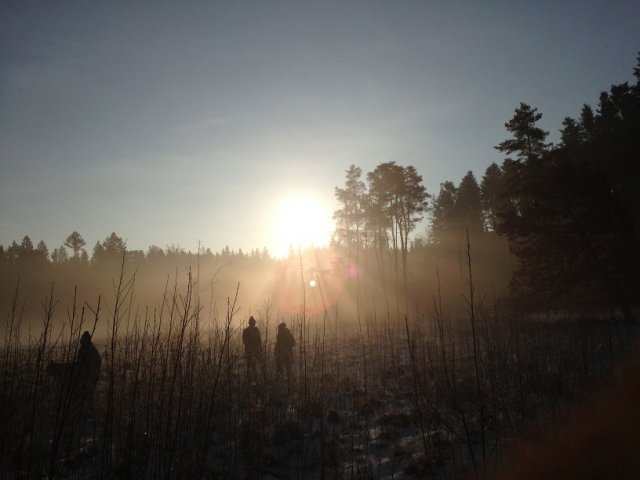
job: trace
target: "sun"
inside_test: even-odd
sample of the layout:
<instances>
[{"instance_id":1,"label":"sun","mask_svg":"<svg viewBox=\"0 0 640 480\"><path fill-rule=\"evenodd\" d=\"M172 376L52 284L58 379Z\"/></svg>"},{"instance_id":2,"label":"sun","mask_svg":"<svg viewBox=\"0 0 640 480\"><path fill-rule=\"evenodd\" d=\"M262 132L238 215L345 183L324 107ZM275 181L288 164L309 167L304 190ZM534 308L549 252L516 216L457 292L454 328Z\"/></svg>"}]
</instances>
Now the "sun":
<instances>
[{"instance_id":1,"label":"sun","mask_svg":"<svg viewBox=\"0 0 640 480\"><path fill-rule=\"evenodd\" d=\"M283 258L287 256L291 247L296 251L312 246L324 246L329 243L333 229L333 224L331 212L327 206L317 198L306 195L292 195L283 200L277 209L275 231L275 246L274 255L278 258Z\"/></svg>"}]
</instances>

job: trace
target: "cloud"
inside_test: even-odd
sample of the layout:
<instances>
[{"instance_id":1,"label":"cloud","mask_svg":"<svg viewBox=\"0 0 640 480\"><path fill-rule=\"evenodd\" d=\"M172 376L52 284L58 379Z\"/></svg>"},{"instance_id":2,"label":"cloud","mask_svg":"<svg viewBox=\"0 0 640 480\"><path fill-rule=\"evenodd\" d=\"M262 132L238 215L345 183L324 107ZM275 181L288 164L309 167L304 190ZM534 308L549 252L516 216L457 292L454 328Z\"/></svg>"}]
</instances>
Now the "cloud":
<instances>
[{"instance_id":1,"label":"cloud","mask_svg":"<svg viewBox=\"0 0 640 480\"><path fill-rule=\"evenodd\" d=\"M264 120L267 115L261 114L245 114L241 115L230 115L214 116L188 122L184 122L176 125L175 130L179 132L198 130L208 130L222 126L226 126L260 119Z\"/></svg>"}]
</instances>

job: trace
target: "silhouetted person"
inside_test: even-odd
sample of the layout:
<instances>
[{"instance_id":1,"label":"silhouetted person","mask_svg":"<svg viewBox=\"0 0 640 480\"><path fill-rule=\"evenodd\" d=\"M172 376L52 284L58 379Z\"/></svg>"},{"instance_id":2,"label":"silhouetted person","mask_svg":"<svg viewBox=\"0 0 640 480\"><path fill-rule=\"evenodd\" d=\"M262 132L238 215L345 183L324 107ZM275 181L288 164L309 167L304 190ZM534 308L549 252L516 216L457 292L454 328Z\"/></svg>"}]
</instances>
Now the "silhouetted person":
<instances>
[{"instance_id":1,"label":"silhouetted person","mask_svg":"<svg viewBox=\"0 0 640 480\"><path fill-rule=\"evenodd\" d=\"M101 359L100 355L91 341L91 334L85 330L80 340L80 347L77 354L77 358L75 365L77 370L79 390L84 399L88 401L92 399L100 373Z\"/></svg>"},{"instance_id":2,"label":"silhouetted person","mask_svg":"<svg viewBox=\"0 0 640 480\"><path fill-rule=\"evenodd\" d=\"M278 327L275 349L275 353L276 369L278 374L282 374L284 368L286 372L287 380L291 380L291 370L293 358L293 349L296 344L295 340L289 329L283 321Z\"/></svg>"},{"instance_id":3,"label":"silhouetted person","mask_svg":"<svg viewBox=\"0 0 640 480\"><path fill-rule=\"evenodd\" d=\"M245 356L247 371L247 377L249 381L255 379L256 373L256 366L261 360L261 338L259 329L255 326L256 322L253 316L250 316L249 321L249 326L243 330L242 338L245 350Z\"/></svg>"},{"instance_id":4,"label":"silhouetted person","mask_svg":"<svg viewBox=\"0 0 640 480\"><path fill-rule=\"evenodd\" d=\"M80 347L75 361L64 363L50 362L46 370L55 383L55 388L65 397L65 411L70 411L74 414L83 414L91 406L100 372L101 357L92 342L90 333L85 331L80 340Z\"/></svg>"}]
</instances>

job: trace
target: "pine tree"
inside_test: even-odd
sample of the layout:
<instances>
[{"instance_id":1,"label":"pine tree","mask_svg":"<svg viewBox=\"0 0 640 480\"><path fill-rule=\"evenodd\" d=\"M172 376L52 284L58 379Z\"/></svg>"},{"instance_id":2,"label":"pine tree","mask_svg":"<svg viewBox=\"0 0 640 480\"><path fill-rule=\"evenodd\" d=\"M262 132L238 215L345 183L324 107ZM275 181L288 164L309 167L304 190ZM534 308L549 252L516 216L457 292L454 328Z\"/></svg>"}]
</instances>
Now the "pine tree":
<instances>
[{"instance_id":1,"label":"pine tree","mask_svg":"<svg viewBox=\"0 0 640 480\"><path fill-rule=\"evenodd\" d=\"M351 256L362 248L365 234L366 194L366 188L364 182L360 179L362 174L362 169L352 164L346 172L346 178L344 188L335 187L335 197L342 207L335 211L333 217L336 222L335 242L347 249Z\"/></svg>"},{"instance_id":2,"label":"pine tree","mask_svg":"<svg viewBox=\"0 0 640 480\"><path fill-rule=\"evenodd\" d=\"M495 231L499 220L499 213L502 209L502 204L504 200L505 190L503 171L496 163L492 163L486 170L480 186L481 198L481 202L486 229Z\"/></svg>"},{"instance_id":3,"label":"pine tree","mask_svg":"<svg viewBox=\"0 0 640 480\"><path fill-rule=\"evenodd\" d=\"M461 181L457 189L457 194L454 209L454 217L460 229L464 230L468 229L470 233L478 233L483 231L483 221L481 201L481 192L474 175L472 171L468 171Z\"/></svg>"},{"instance_id":4,"label":"pine tree","mask_svg":"<svg viewBox=\"0 0 640 480\"><path fill-rule=\"evenodd\" d=\"M442 244L448 242L455 229L455 207L457 196L457 189L452 181L446 181L440 184L440 193L433 199L432 206L432 212L430 234L431 242L437 244Z\"/></svg>"},{"instance_id":5,"label":"pine tree","mask_svg":"<svg viewBox=\"0 0 640 480\"><path fill-rule=\"evenodd\" d=\"M72 250L73 254L73 258L78 258L81 249L85 246L86 242L82 237L77 231L73 231L66 239L64 242L64 245Z\"/></svg>"},{"instance_id":6,"label":"pine tree","mask_svg":"<svg viewBox=\"0 0 640 480\"><path fill-rule=\"evenodd\" d=\"M521 102L518 108L515 109L515 113L512 119L505 123L506 130L513 134L513 138L503 141L494 148L508 155L512 153L517 153L517 160L530 162L540 157L549 150L549 145L544 142L549 132L543 130L535 125L542 118L542 114L537 112L537 108L532 108L528 104Z\"/></svg>"},{"instance_id":7,"label":"pine tree","mask_svg":"<svg viewBox=\"0 0 640 480\"><path fill-rule=\"evenodd\" d=\"M36 251L37 257L39 261L46 262L48 261L49 257L49 253L48 248L43 240L39 240L41 241L37 244Z\"/></svg>"}]
</instances>

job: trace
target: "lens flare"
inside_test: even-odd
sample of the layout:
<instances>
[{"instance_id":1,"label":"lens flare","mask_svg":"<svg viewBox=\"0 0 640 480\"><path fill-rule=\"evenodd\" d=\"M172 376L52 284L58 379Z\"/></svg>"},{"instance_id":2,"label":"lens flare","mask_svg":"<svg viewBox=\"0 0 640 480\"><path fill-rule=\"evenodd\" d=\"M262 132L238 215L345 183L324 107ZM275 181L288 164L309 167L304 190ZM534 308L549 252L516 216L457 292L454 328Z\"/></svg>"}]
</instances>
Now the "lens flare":
<instances>
[{"instance_id":1,"label":"lens flare","mask_svg":"<svg viewBox=\"0 0 640 480\"><path fill-rule=\"evenodd\" d=\"M350 278L356 278L358 275L358 270L357 266L353 265L350 265L347 269L347 276Z\"/></svg>"},{"instance_id":2,"label":"lens flare","mask_svg":"<svg viewBox=\"0 0 640 480\"><path fill-rule=\"evenodd\" d=\"M303 312L308 315L314 315L332 307L337 301L344 287L344 272L335 266L339 263L334 253L327 250L322 250L304 254L300 258L286 259L280 260L274 283L276 290L277 306L286 312L293 314L298 314Z\"/></svg>"}]
</instances>

